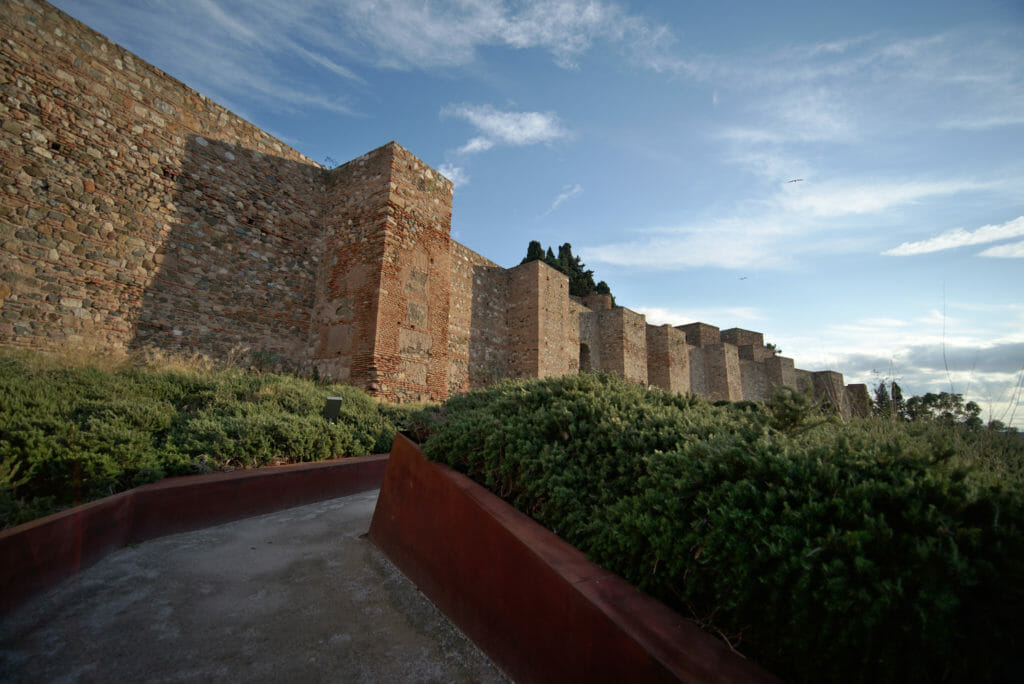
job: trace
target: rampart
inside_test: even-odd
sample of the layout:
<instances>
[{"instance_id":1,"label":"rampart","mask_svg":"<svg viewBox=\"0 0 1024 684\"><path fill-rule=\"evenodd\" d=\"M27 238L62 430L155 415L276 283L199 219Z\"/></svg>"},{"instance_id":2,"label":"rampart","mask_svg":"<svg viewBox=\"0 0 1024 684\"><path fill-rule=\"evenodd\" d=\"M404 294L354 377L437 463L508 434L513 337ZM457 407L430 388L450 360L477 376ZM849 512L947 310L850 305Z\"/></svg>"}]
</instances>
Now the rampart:
<instances>
[{"instance_id":1,"label":"rampart","mask_svg":"<svg viewBox=\"0 0 1024 684\"><path fill-rule=\"evenodd\" d=\"M201 352L217 358L256 353L284 368L350 383L389 400L438 399L507 377L546 377L600 368L636 382L723 400L764 400L776 385L808 387L848 415L868 405L864 385L845 387L838 372L803 372L765 346L761 333L697 323L675 327L649 325L642 314L612 305L609 296L570 297L567 277L539 261L506 269L450 239L453 184L394 142L329 171L50 5L30 0L3 0L0 51L0 343L49 350L82 343L114 350L154 347L175 352Z\"/></svg>"}]
</instances>

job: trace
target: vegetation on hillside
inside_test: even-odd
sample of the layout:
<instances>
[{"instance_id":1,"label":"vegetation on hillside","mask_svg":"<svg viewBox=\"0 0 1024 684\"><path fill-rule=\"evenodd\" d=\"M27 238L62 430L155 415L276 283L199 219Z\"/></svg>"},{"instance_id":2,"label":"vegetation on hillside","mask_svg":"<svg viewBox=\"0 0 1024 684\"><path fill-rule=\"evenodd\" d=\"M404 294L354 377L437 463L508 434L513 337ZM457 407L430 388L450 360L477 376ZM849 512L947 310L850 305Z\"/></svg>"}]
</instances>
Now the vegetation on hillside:
<instances>
[{"instance_id":1,"label":"vegetation on hillside","mask_svg":"<svg viewBox=\"0 0 1024 684\"><path fill-rule=\"evenodd\" d=\"M355 388L342 385L326 385L293 377L182 363L140 367L123 361L110 368L67 363L44 355L6 350L0 352L0 523L5 527L167 476L386 452L390 447L396 430L393 420L402 414L401 409L381 405ZM340 419L331 425L322 418L325 396L343 396Z\"/></svg>"},{"instance_id":2,"label":"vegetation on hillside","mask_svg":"<svg viewBox=\"0 0 1024 684\"><path fill-rule=\"evenodd\" d=\"M423 442L427 456L466 472L613 571L679 610L777 674L797 682L1019 681L1024 670L1024 441L1014 432L980 424L974 407L955 394L905 399L892 390L885 406L879 394L876 417L844 423L815 406L810 396L783 388L766 404L717 403L633 385L611 375L588 373L546 380L508 381L418 411L377 403L354 388L201 364L68 364L39 354L0 350L0 522L6 526L166 476L386 451L398 424ZM321 418L326 395L344 396L341 420L332 426Z\"/></svg>"},{"instance_id":3,"label":"vegetation on hillside","mask_svg":"<svg viewBox=\"0 0 1024 684\"><path fill-rule=\"evenodd\" d=\"M593 292L611 295L610 288L604 280L595 284L593 270L587 268L581 261L579 256L573 255L571 243L565 243L559 247L557 258L550 247L545 250L538 241L531 241L528 246L527 253L521 264L539 260L567 275L569 279L570 295L583 297ZM614 297L611 298L614 306Z\"/></svg>"},{"instance_id":4,"label":"vegetation on hillside","mask_svg":"<svg viewBox=\"0 0 1024 684\"><path fill-rule=\"evenodd\" d=\"M721 405L633 385L607 375L584 374L537 381L511 381L459 397L419 416L414 426L428 456L466 472L588 554L590 558L671 605L785 679L807 682L1020 681L1024 666L1024 447L1018 435L920 415L910 422L873 418L844 423L818 412L808 396L783 389L765 406L747 403Z\"/></svg>"}]
</instances>

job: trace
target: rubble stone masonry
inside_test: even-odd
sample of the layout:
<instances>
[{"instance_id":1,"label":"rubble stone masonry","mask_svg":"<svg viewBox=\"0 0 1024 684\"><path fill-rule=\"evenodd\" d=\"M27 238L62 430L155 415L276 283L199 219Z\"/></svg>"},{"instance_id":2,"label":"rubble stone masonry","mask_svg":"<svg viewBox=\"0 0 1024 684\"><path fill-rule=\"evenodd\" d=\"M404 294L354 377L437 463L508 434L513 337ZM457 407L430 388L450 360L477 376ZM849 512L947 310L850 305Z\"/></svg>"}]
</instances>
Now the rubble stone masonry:
<instances>
[{"instance_id":1,"label":"rubble stone masonry","mask_svg":"<svg viewBox=\"0 0 1024 684\"><path fill-rule=\"evenodd\" d=\"M313 162L46 4L8 0L2 10L0 116L3 120L0 150L0 253L4 257L0 278L0 344L52 348L68 341L89 341L122 350L137 342L154 342L174 349L207 345L221 351L242 342L289 356L300 353L306 343L315 266L309 247L316 237L317 209L308 199L322 172Z\"/></svg>"},{"instance_id":2,"label":"rubble stone masonry","mask_svg":"<svg viewBox=\"0 0 1024 684\"><path fill-rule=\"evenodd\" d=\"M78 343L120 352L145 347L231 359L256 354L280 367L350 383L389 400L439 399L508 377L546 377L602 368L638 383L720 399L765 399L778 384L811 388L846 414L866 409L866 387L844 387L839 373L802 371L764 345L762 333L697 323L676 327L647 325L644 315L612 304L609 295L570 298L567 277L539 261L506 269L450 239L453 184L393 141L330 171L46 3L33 0L0 1L0 345L54 350Z\"/></svg>"},{"instance_id":3,"label":"rubble stone masonry","mask_svg":"<svg viewBox=\"0 0 1024 684\"><path fill-rule=\"evenodd\" d=\"M516 377L547 377L579 372L579 319L569 295L568 277L540 261L533 261L510 269L510 296L508 312L509 345L512 374Z\"/></svg>"},{"instance_id":4,"label":"rubble stone masonry","mask_svg":"<svg viewBox=\"0 0 1024 684\"><path fill-rule=\"evenodd\" d=\"M656 326L647 324L646 331L648 384L673 392L686 393L691 391L690 378L689 353L684 332L669 325Z\"/></svg>"},{"instance_id":5,"label":"rubble stone masonry","mask_svg":"<svg viewBox=\"0 0 1024 684\"><path fill-rule=\"evenodd\" d=\"M643 315L620 307L595 312L601 360L600 369L613 373L635 383L647 384L648 377L646 321Z\"/></svg>"},{"instance_id":6,"label":"rubble stone masonry","mask_svg":"<svg viewBox=\"0 0 1024 684\"><path fill-rule=\"evenodd\" d=\"M449 394L491 384L500 379L511 377L509 325L510 275L508 270L453 241L452 245L449 320Z\"/></svg>"}]
</instances>

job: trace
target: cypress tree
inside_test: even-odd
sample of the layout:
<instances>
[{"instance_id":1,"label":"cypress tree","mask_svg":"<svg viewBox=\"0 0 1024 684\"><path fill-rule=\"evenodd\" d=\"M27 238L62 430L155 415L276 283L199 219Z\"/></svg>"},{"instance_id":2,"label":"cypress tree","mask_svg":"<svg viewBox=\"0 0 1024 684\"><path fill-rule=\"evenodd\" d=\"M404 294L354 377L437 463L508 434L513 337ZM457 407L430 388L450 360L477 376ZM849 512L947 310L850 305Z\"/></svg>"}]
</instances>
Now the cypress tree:
<instances>
[{"instance_id":1,"label":"cypress tree","mask_svg":"<svg viewBox=\"0 0 1024 684\"><path fill-rule=\"evenodd\" d=\"M526 263L536 260L543 260L546 264L568 276L571 295L583 297L592 292L596 291L602 294L611 294L609 286L603 281L596 285L593 276L593 270L587 269L579 257L573 254L571 244L567 242L559 246L557 258L550 246L544 251L540 242L534 240L529 243L526 256L520 263Z\"/></svg>"},{"instance_id":2,"label":"cypress tree","mask_svg":"<svg viewBox=\"0 0 1024 684\"><path fill-rule=\"evenodd\" d=\"M521 264L537 260L545 260L545 254L540 242L533 240L535 241L530 241L526 256L521 262Z\"/></svg>"}]
</instances>

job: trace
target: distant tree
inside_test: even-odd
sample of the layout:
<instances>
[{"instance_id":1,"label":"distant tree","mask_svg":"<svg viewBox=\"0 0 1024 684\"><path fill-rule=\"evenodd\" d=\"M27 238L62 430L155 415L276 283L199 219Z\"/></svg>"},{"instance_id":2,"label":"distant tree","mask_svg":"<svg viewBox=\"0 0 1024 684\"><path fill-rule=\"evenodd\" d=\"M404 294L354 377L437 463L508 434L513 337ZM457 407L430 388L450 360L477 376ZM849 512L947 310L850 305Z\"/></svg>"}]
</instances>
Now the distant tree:
<instances>
[{"instance_id":1,"label":"distant tree","mask_svg":"<svg viewBox=\"0 0 1024 684\"><path fill-rule=\"evenodd\" d=\"M567 275L569 279L569 287L571 295L583 297L592 292L596 291L611 295L610 287L603 281L599 284L595 284L593 276L593 270L586 268L579 257L573 254L571 244L567 242L559 246L557 258L549 246L545 253L539 241L530 241L526 256L521 263L525 263L536 260L541 260L553 268Z\"/></svg>"},{"instance_id":2,"label":"distant tree","mask_svg":"<svg viewBox=\"0 0 1024 684\"><path fill-rule=\"evenodd\" d=\"M559 246L557 260L563 272L568 273L577 264L573 263L580 261L572 253L572 249L571 244L567 242Z\"/></svg>"},{"instance_id":3,"label":"distant tree","mask_svg":"<svg viewBox=\"0 0 1024 684\"><path fill-rule=\"evenodd\" d=\"M766 343L765 346L769 351L771 351L774 356L779 356L783 351L773 343Z\"/></svg>"},{"instance_id":4,"label":"distant tree","mask_svg":"<svg viewBox=\"0 0 1024 684\"><path fill-rule=\"evenodd\" d=\"M972 429L983 427L983 422L980 417L981 409L977 402L969 401L965 404L962 395L948 392L942 392L910 397L906 402L906 411L908 420L933 420L949 424L963 424Z\"/></svg>"},{"instance_id":5,"label":"distant tree","mask_svg":"<svg viewBox=\"0 0 1024 684\"><path fill-rule=\"evenodd\" d=\"M1016 427L1008 426L1002 421L997 419L993 419L988 422L987 426L988 430L995 432L1002 432L1014 434L1018 434L1018 430Z\"/></svg>"},{"instance_id":6,"label":"distant tree","mask_svg":"<svg viewBox=\"0 0 1024 684\"><path fill-rule=\"evenodd\" d=\"M873 410L876 416L888 417L894 420L905 420L908 418L906 408L901 389L895 381L892 381L888 387L885 382L880 382L875 390L875 398Z\"/></svg>"},{"instance_id":7,"label":"distant tree","mask_svg":"<svg viewBox=\"0 0 1024 684\"><path fill-rule=\"evenodd\" d=\"M904 400L900 386L894 381L887 386L885 382L880 382L875 391L874 414L881 416L908 422L923 421L933 421L951 425L961 425L971 430L980 429L985 425L980 416L982 408L974 401L963 402L963 395L949 392L929 393Z\"/></svg>"},{"instance_id":8,"label":"distant tree","mask_svg":"<svg viewBox=\"0 0 1024 684\"><path fill-rule=\"evenodd\" d=\"M610 298L610 302L612 307L617 306L615 296L611 292L610 288L606 282L602 280L594 286L594 292L604 295L608 295Z\"/></svg>"},{"instance_id":9,"label":"distant tree","mask_svg":"<svg viewBox=\"0 0 1024 684\"><path fill-rule=\"evenodd\" d=\"M593 271L586 268L578 256L573 255L571 244L567 242L560 246L558 256L559 270L567 275L569 279L569 287L571 295L583 297L594 291L596 287L593 277Z\"/></svg>"},{"instance_id":10,"label":"distant tree","mask_svg":"<svg viewBox=\"0 0 1024 684\"><path fill-rule=\"evenodd\" d=\"M545 252L540 242L535 240L530 242L528 248L526 256L521 262L522 264L537 260L545 260Z\"/></svg>"}]
</instances>

